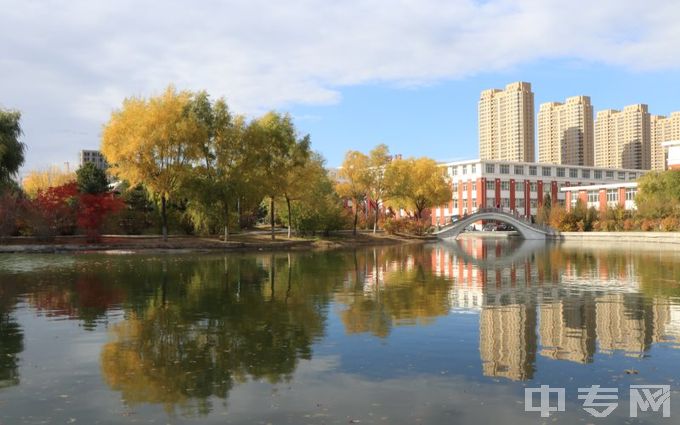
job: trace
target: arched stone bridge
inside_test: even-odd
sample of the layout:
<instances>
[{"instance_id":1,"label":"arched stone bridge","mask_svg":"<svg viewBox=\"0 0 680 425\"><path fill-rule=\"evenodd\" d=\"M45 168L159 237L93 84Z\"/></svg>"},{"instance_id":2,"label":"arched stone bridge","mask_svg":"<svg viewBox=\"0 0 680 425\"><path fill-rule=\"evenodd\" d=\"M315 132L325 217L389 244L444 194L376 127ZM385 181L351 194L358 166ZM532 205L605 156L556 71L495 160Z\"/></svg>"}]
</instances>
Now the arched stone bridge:
<instances>
[{"instance_id":1,"label":"arched stone bridge","mask_svg":"<svg viewBox=\"0 0 680 425\"><path fill-rule=\"evenodd\" d=\"M465 217L463 217L454 223L433 233L437 237L441 239L456 238L468 226L480 220L493 220L508 224L514 227L519 234L525 239L547 239L557 234L552 228L532 223L515 215L498 208L483 208Z\"/></svg>"}]
</instances>

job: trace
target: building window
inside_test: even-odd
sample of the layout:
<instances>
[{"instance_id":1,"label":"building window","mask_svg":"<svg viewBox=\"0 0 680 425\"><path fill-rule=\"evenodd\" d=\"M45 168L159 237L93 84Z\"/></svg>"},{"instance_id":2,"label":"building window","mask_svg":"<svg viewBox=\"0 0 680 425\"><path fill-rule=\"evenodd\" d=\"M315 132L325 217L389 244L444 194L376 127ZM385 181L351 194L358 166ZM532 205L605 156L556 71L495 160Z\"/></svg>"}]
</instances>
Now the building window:
<instances>
[{"instance_id":1,"label":"building window","mask_svg":"<svg viewBox=\"0 0 680 425\"><path fill-rule=\"evenodd\" d=\"M463 175L467 174L467 166L465 165L463 166L462 167L462 173Z\"/></svg>"},{"instance_id":2,"label":"building window","mask_svg":"<svg viewBox=\"0 0 680 425\"><path fill-rule=\"evenodd\" d=\"M452 167L450 167L450 174L454 176L458 175L457 174L457 168L459 167L454 166Z\"/></svg>"},{"instance_id":3,"label":"building window","mask_svg":"<svg viewBox=\"0 0 680 425\"><path fill-rule=\"evenodd\" d=\"M486 164L485 169L486 169L486 173L495 173L495 165L493 164Z\"/></svg>"},{"instance_id":4,"label":"building window","mask_svg":"<svg viewBox=\"0 0 680 425\"><path fill-rule=\"evenodd\" d=\"M542 175L545 176L551 176L551 168L549 167L542 167Z\"/></svg>"},{"instance_id":5,"label":"building window","mask_svg":"<svg viewBox=\"0 0 680 425\"><path fill-rule=\"evenodd\" d=\"M487 198L486 207L496 207L494 197L489 197Z\"/></svg>"},{"instance_id":6,"label":"building window","mask_svg":"<svg viewBox=\"0 0 680 425\"><path fill-rule=\"evenodd\" d=\"M614 172L612 171L607 171L605 172L606 174L606 178L613 179L614 177Z\"/></svg>"},{"instance_id":7,"label":"building window","mask_svg":"<svg viewBox=\"0 0 680 425\"><path fill-rule=\"evenodd\" d=\"M565 169L561 167L558 167L556 171L557 173L557 177L565 177Z\"/></svg>"},{"instance_id":8,"label":"building window","mask_svg":"<svg viewBox=\"0 0 680 425\"><path fill-rule=\"evenodd\" d=\"M614 202L618 201L619 196L618 195L618 190L616 189L607 189L606 194L608 203L609 202Z\"/></svg>"},{"instance_id":9,"label":"building window","mask_svg":"<svg viewBox=\"0 0 680 425\"><path fill-rule=\"evenodd\" d=\"M508 181L502 181L501 184L501 190L504 190L509 191L510 189L510 182Z\"/></svg>"},{"instance_id":10,"label":"building window","mask_svg":"<svg viewBox=\"0 0 680 425\"><path fill-rule=\"evenodd\" d=\"M578 169L570 168L569 171L569 177L572 178L578 178Z\"/></svg>"},{"instance_id":11,"label":"building window","mask_svg":"<svg viewBox=\"0 0 680 425\"><path fill-rule=\"evenodd\" d=\"M535 166L529 166L529 175L534 176L538 175L537 174L537 167Z\"/></svg>"},{"instance_id":12,"label":"building window","mask_svg":"<svg viewBox=\"0 0 680 425\"><path fill-rule=\"evenodd\" d=\"M453 207L454 209L458 208L458 199L455 199L454 197L453 202Z\"/></svg>"},{"instance_id":13,"label":"building window","mask_svg":"<svg viewBox=\"0 0 680 425\"><path fill-rule=\"evenodd\" d=\"M516 197L515 200L515 207L518 208L524 208L524 204L525 200L523 197Z\"/></svg>"},{"instance_id":14,"label":"building window","mask_svg":"<svg viewBox=\"0 0 680 425\"><path fill-rule=\"evenodd\" d=\"M501 206L504 208L509 208L510 206L510 199L508 198L501 198Z\"/></svg>"},{"instance_id":15,"label":"building window","mask_svg":"<svg viewBox=\"0 0 680 425\"><path fill-rule=\"evenodd\" d=\"M636 188L626 188L625 195L625 199L628 201L633 201L635 197L636 193Z\"/></svg>"},{"instance_id":16,"label":"building window","mask_svg":"<svg viewBox=\"0 0 680 425\"><path fill-rule=\"evenodd\" d=\"M625 172L618 172L618 180L625 180Z\"/></svg>"},{"instance_id":17,"label":"building window","mask_svg":"<svg viewBox=\"0 0 680 425\"><path fill-rule=\"evenodd\" d=\"M514 174L517 175L524 175L523 166L515 165L514 168Z\"/></svg>"},{"instance_id":18,"label":"building window","mask_svg":"<svg viewBox=\"0 0 680 425\"><path fill-rule=\"evenodd\" d=\"M585 178L590 178L590 170L584 169L582 169L582 177Z\"/></svg>"},{"instance_id":19,"label":"building window","mask_svg":"<svg viewBox=\"0 0 680 425\"><path fill-rule=\"evenodd\" d=\"M500 167L500 173L503 174L509 174L510 172L510 166L507 164L501 164Z\"/></svg>"},{"instance_id":20,"label":"building window","mask_svg":"<svg viewBox=\"0 0 680 425\"><path fill-rule=\"evenodd\" d=\"M538 204L536 199L531 199L530 202L530 207L533 209L537 208Z\"/></svg>"},{"instance_id":21,"label":"building window","mask_svg":"<svg viewBox=\"0 0 680 425\"><path fill-rule=\"evenodd\" d=\"M495 190L495 182L493 181L487 181L486 184L486 189L489 190Z\"/></svg>"},{"instance_id":22,"label":"building window","mask_svg":"<svg viewBox=\"0 0 680 425\"><path fill-rule=\"evenodd\" d=\"M637 176L638 175L634 172L630 172L629 174L628 172L628 180L635 180Z\"/></svg>"},{"instance_id":23,"label":"building window","mask_svg":"<svg viewBox=\"0 0 680 425\"><path fill-rule=\"evenodd\" d=\"M476 172L476 164L472 164L474 165L471 165L471 174L477 173Z\"/></svg>"},{"instance_id":24,"label":"building window","mask_svg":"<svg viewBox=\"0 0 680 425\"><path fill-rule=\"evenodd\" d=\"M530 191L532 192L536 192L537 190L537 183L535 182L531 182L530 185Z\"/></svg>"},{"instance_id":25,"label":"building window","mask_svg":"<svg viewBox=\"0 0 680 425\"><path fill-rule=\"evenodd\" d=\"M590 190L592 191L588 191L588 203L598 203L599 201L599 191L595 190Z\"/></svg>"},{"instance_id":26,"label":"building window","mask_svg":"<svg viewBox=\"0 0 680 425\"><path fill-rule=\"evenodd\" d=\"M594 170L594 178L597 179L602 179L602 170Z\"/></svg>"},{"instance_id":27,"label":"building window","mask_svg":"<svg viewBox=\"0 0 680 425\"><path fill-rule=\"evenodd\" d=\"M458 191L458 184L459 183L455 182L453 184L453 191L455 195Z\"/></svg>"}]
</instances>

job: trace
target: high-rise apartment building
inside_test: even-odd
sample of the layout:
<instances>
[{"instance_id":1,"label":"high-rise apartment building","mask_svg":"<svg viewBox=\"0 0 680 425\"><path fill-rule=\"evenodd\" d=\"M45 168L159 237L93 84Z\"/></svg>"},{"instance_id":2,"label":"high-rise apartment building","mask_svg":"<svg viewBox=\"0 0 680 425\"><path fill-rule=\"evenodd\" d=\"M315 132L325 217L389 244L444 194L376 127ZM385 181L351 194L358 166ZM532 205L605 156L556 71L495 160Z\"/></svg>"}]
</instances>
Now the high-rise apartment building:
<instances>
[{"instance_id":1,"label":"high-rise apartment building","mask_svg":"<svg viewBox=\"0 0 680 425\"><path fill-rule=\"evenodd\" d=\"M651 159L651 169L658 170L664 170L666 167L666 157L665 150L661 143L671 141L680 140L680 112L673 112L669 117L652 115L650 121L651 147L650 151Z\"/></svg>"},{"instance_id":2,"label":"high-rise apartment building","mask_svg":"<svg viewBox=\"0 0 680 425\"><path fill-rule=\"evenodd\" d=\"M108 165L105 158L101 152L97 150L81 150L79 154L79 164L82 168L82 166L87 163L93 163L98 168L104 170L108 169Z\"/></svg>"},{"instance_id":3,"label":"high-rise apartment building","mask_svg":"<svg viewBox=\"0 0 680 425\"><path fill-rule=\"evenodd\" d=\"M627 105L622 111L614 110L599 111L596 116L595 125L595 132L594 165L598 167L637 169L651 169L651 145L650 116L647 105L643 104Z\"/></svg>"},{"instance_id":4,"label":"high-rise apartment building","mask_svg":"<svg viewBox=\"0 0 680 425\"><path fill-rule=\"evenodd\" d=\"M535 161L534 146L534 95L531 89L531 84L526 82L516 82L507 85L505 90L493 89L482 91L478 107L480 159L485 160L495 160L529 162Z\"/></svg>"},{"instance_id":5,"label":"high-rise apartment building","mask_svg":"<svg viewBox=\"0 0 680 425\"><path fill-rule=\"evenodd\" d=\"M553 102L541 104L538 115L538 140L539 162L555 164L593 166L594 159L593 109L588 96L575 96L566 99L565 103Z\"/></svg>"}]
</instances>

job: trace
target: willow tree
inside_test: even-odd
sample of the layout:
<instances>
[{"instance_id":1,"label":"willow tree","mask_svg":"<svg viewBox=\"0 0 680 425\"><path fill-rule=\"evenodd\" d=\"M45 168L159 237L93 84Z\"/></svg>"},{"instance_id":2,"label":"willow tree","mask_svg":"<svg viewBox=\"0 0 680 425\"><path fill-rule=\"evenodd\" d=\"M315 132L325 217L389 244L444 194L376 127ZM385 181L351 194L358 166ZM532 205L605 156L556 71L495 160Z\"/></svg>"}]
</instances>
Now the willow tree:
<instances>
[{"instance_id":1,"label":"willow tree","mask_svg":"<svg viewBox=\"0 0 680 425\"><path fill-rule=\"evenodd\" d=\"M210 227L216 224L223 226L224 240L228 240L231 212L237 205L242 193L257 191L252 182L252 170L248 167L247 158L254 154L253 147L245 144L244 136L246 124L243 116L235 116L231 113L225 100L221 98L212 103L206 92L198 92L192 101L191 111L204 129L204 138L200 140L198 148L200 155L185 185L185 195L189 201L189 212L196 227Z\"/></svg>"},{"instance_id":2,"label":"willow tree","mask_svg":"<svg viewBox=\"0 0 680 425\"><path fill-rule=\"evenodd\" d=\"M305 135L294 147L287 167L282 176L284 180L283 195L286 205L287 219L287 238L291 237L292 208L291 203L294 201L303 199L309 188L316 180L322 178L319 164L323 163L322 159L313 155L310 149L311 143L309 135Z\"/></svg>"},{"instance_id":3,"label":"willow tree","mask_svg":"<svg viewBox=\"0 0 680 425\"><path fill-rule=\"evenodd\" d=\"M269 209L271 228L271 239L275 240L275 200L290 191L292 171L303 166L309 157L309 136L298 139L296 131L290 115L270 112L260 118L251 122L246 131L246 142L253 151L247 161L262 191L269 200Z\"/></svg>"},{"instance_id":4,"label":"willow tree","mask_svg":"<svg viewBox=\"0 0 680 425\"><path fill-rule=\"evenodd\" d=\"M442 167L438 166L436 162L429 158L423 157L419 158L399 159L392 161L386 170L386 179L389 184L389 196L394 206L412 210L417 219L422 219L424 210L448 201L452 197L451 187Z\"/></svg>"},{"instance_id":5,"label":"willow tree","mask_svg":"<svg viewBox=\"0 0 680 425\"><path fill-rule=\"evenodd\" d=\"M17 111L4 110L0 109L0 188L11 181L14 176L18 173L19 169L24 163L25 144L19 141L22 132L20 124L21 113Z\"/></svg>"},{"instance_id":6,"label":"willow tree","mask_svg":"<svg viewBox=\"0 0 680 425\"><path fill-rule=\"evenodd\" d=\"M121 109L114 111L103 132L101 149L111 167L111 172L119 178L128 181L132 185L142 184L161 203L162 232L164 240L167 240L168 229L167 222L167 201L179 191L181 183L192 163L200 157L199 142L205 138L205 130L199 123L191 109L193 94L187 91L178 92L170 85L162 95L148 98L134 97L125 100Z\"/></svg>"}]
</instances>

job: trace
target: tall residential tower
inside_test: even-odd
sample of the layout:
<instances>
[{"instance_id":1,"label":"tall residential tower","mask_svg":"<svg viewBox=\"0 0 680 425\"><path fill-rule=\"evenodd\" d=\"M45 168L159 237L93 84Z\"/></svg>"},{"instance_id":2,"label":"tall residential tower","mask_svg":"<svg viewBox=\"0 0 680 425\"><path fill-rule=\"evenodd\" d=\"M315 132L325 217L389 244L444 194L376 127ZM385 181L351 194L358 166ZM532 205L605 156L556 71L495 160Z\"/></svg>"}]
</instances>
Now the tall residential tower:
<instances>
[{"instance_id":1,"label":"tall residential tower","mask_svg":"<svg viewBox=\"0 0 680 425\"><path fill-rule=\"evenodd\" d=\"M652 115L650 120L651 148L651 169L656 170L664 170L666 166L665 150L661 143L680 140L680 112L673 112L669 117Z\"/></svg>"},{"instance_id":2,"label":"tall residential tower","mask_svg":"<svg viewBox=\"0 0 680 425\"><path fill-rule=\"evenodd\" d=\"M541 104L538 115L538 140L539 162L566 165L572 165L593 166L594 160L593 109L588 96L575 96L566 99L565 103L553 102Z\"/></svg>"},{"instance_id":3,"label":"tall residential tower","mask_svg":"<svg viewBox=\"0 0 680 425\"><path fill-rule=\"evenodd\" d=\"M478 107L480 159L485 160L495 160L529 162L535 162L534 145L534 95L531 89L531 84L526 82L516 82L507 85L505 90L493 89L482 91Z\"/></svg>"},{"instance_id":4,"label":"tall residential tower","mask_svg":"<svg viewBox=\"0 0 680 425\"><path fill-rule=\"evenodd\" d=\"M643 104L625 106L622 111L612 110L599 111L596 116L595 125L595 166L600 167L637 169L651 169L651 147L650 116L647 105Z\"/></svg>"}]
</instances>

